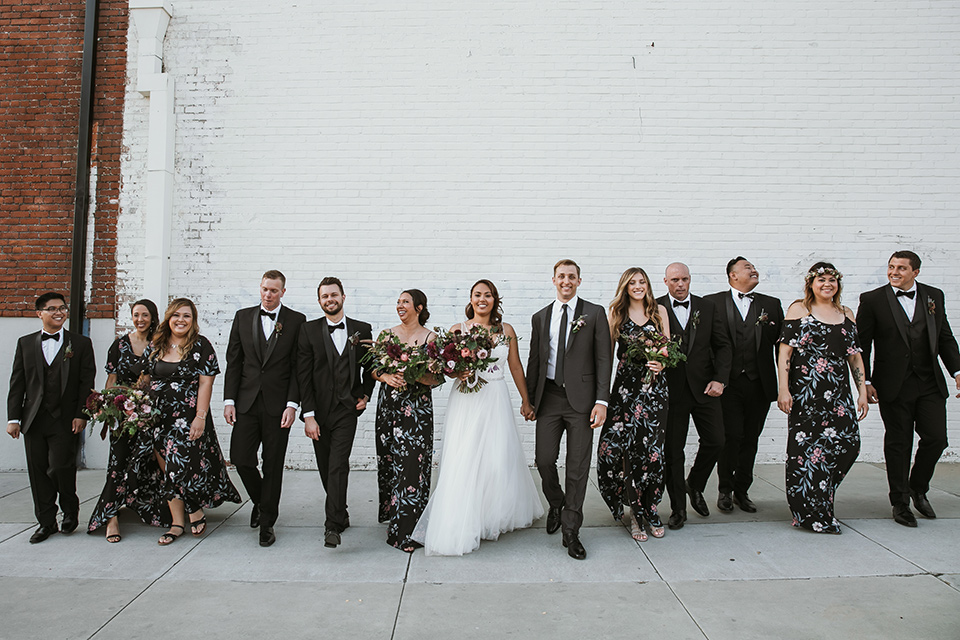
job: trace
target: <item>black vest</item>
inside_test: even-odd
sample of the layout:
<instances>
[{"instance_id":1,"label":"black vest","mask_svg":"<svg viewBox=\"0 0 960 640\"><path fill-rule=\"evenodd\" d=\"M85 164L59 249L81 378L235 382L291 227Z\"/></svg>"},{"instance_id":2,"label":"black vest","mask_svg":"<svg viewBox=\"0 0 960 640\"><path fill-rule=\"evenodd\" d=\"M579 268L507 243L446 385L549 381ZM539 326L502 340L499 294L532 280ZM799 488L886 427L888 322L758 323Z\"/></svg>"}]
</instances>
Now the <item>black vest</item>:
<instances>
[{"instance_id":1,"label":"black vest","mask_svg":"<svg viewBox=\"0 0 960 640\"><path fill-rule=\"evenodd\" d=\"M346 344L342 354L334 356L334 367L333 371L336 388L336 396L339 402L345 406L351 408L355 408L357 400L352 394L349 352L349 345Z\"/></svg>"},{"instance_id":2,"label":"black vest","mask_svg":"<svg viewBox=\"0 0 960 640\"><path fill-rule=\"evenodd\" d=\"M736 337L736 347L733 351L732 372L732 377L739 375L746 375L749 380L759 380L759 370L757 362L756 335L756 324L758 318L755 301L750 307L745 320L741 320L739 310L734 310Z\"/></svg>"},{"instance_id":3,"label":"black vest","mask_svg":"<svg viewBox=\"0 0 960 640\"><path fill-rule=\"evenodd\" d=\"M935 373L934 362L930 352L929 339L925 311L918 301L914 313L914 319L907 324L907 335L909 343L909 358L906 370L911 371L924 381L933 378Z\"/></svg>"},{"instance_id":4,"label":"black vest","mask_svg":"<svg viewBox=\"0 0 960 640\"><path fill-rule=\"evenodd\" d=\"M42 406L49 414L55 418L59 418L61 413L60 405L61 399L61 355L59 351L54 358L52 365L46 363L44 358L44 388Z\"/></svg>"}]
</instances>

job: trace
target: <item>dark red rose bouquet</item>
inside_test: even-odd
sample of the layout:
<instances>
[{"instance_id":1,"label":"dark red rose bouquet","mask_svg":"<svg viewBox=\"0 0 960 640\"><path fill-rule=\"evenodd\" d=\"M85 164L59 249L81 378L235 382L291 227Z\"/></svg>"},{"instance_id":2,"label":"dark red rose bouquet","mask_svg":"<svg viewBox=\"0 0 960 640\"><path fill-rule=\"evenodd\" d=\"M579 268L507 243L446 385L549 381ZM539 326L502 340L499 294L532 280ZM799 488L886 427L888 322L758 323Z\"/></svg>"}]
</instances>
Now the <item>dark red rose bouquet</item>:
<instances>
[{"instance_id":1,"label":"dark red rose bouquet","mask_svg":"<svg viewBox=\"0 0 960 640\"><path fill-rule=\"evenodd\" d=\"M427 345L427 353L433 358L434 364L430 370L436 373L442 373L451 377L457 377L464 372L469 374L465 380L460 380L457 389L464 393L476 392L487 383L480 374L498 360L491 355L496 346L509 340L503 333L501 328L486 328L479 325L473 325L465 332L458 329L451 331L445 331L439 328L434 328L438 336L436 341Z\"/></svg>"}]
</instances>

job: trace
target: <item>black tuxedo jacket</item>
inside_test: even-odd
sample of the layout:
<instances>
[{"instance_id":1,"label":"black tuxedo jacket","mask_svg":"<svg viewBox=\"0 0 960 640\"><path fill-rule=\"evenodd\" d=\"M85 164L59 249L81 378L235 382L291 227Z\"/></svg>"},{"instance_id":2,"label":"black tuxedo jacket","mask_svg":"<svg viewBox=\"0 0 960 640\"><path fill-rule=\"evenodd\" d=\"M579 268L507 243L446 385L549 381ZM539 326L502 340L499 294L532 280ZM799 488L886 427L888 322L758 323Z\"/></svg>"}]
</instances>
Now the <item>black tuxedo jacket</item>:
<instances>
[{"instance_id":1,"label":"black tuxedo jacket","mask_svg":"<svg viewBox=\"0 0 960 640\"><path fill-rule=\"evenodd\" d=\"M757 355L757 363L761 383L764 393L764 400L771 402L778 398L778 381L776 369L776 355L784 314L780 299L755 292L750 312L756 311L756 322L754 326L753 339L744 344L737 344L737 325L743 321L729 289L703 297L712 302L725 325L733 350L746 349L753 349ZM731 380L738 373L731 371Z\"/></svg>"},{"instance_id":2,"label":"black tuxedo jacket","mask_svg":"<svg viewBox=\"0 0 960 640\"><path fill-rule=\"evenodd\" d=\"M334 366L338 355L330 334L326 318L321 318L302 324L298 340L298 373L302 413L314 411L319 426L324 427L328 416L337 402L338 395L335 383ZM351 378L350 383L351 394L356 398L371 397L375 384L369 364L360 363L368 349L362 340L372 340L372 328L370 324L345 317L345 326L348 338L345 348L349 358Z\"/></svg>"},{"instance_id":3,"label":"black tuxedo jacket","mask_svg":"<svg viewBox=\"0 0 960 640\"><path fill-rule=\"evenodd\" d=\"M907 334L907 318L891 286L885 285L861 295L857 316L857 323L866 377L875 388L880 399L885 402L896 400L907 372L904 364L909 355L909 344ZM918 282L917 287L915 314L922 314L926 318L930 353L935 364L939 357L951 374L960 371L960 352L946 316L944 305L944 295L941 290ZM943 373L935 366L935 381L943 398L950 396Z\"/></svg>"},{"instance_id":4,"label":"black tuxedo jacket","mask_svg":"<svg viewBox=\"0 0 960 640\"><path fill-rule=\"evenodd\" d=\"M712 381L728 384L732 358L732 347L725 322L712 301L690 294L691 305L687 336L681 343L681 349L687 356L687 360L676 367L666 370L669 392L673 394L679 392L685 382L689 384L694 400L700 403L706 402L711 398L703 393L708 383ZM667 294L657 299L658 303L667 308L670 325L671 337L682 337L684 333L671 305L671 299Z\"/></svg>"},{"instance_id":5,"label":"black tuxedo jacket","mask_svg":"<svg viewBox=\"0 0 960 640\"><path fill-rule=\"evenodd\" d=\"M258 394L262 392L264 405L269 415L281 415L288 402L300 404L300 396L297 372L297 339L300 328L306 321L305 315L281 305L274 330L264 348L260 338L263 332L259 311L260 305L237 311L233 322L226 352L226 372L224 378L224 400L234 400L237 411L245 413L250 410Z\"/></svg>"},{"instance_id":6,"label":"black tuxedo jacket","mask_svg":"<svg viewBox=\"0 0 960 640\"><path fill-rule=\"evenodd\" d=\"M580 413L589 413L597 401L609 402L612 354L609 328L606 316L602 307L579 298L571 321L583 318L583 325L578 329L571 328L571 333L567 338L566 350L564 354L564 377L566 394L571 406ZM526 377L528 393L535 410L539 406L546 382L546 372L549 355L551 314L553 306L552 302L532 316L532 330Z\"/></svg>"},{"instance_id":7,"label":"black tuxedo jacket","mask_svg":"<svg viewBox=\"0 0 960 640\"><path fill-rule=\"evenodd\" d=\"M8 393L8 420L20 420L20 431L25 434L30 428L43 402L45 362L41 345L41 331L20 337L17 344ZM75 418L90 419L83 412L86 401L95 384L96 366L91 340L85 336L64 330L62 338L63 343L54 361L54 366L60 366L61 386L60 406L62 419L68 424Z\"/></svg>"}]
</instances>

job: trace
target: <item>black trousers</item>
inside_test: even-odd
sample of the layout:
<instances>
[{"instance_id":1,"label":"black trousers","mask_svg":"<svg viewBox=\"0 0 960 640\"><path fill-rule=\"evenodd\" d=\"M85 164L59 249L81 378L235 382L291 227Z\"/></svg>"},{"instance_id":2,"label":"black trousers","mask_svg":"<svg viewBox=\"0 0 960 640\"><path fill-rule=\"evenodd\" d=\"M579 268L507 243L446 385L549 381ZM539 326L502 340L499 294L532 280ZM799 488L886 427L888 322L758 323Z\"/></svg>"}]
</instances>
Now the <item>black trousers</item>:
<instances>
[{"instance_id":1,"label":"black trousers","mask_svg":"<svg viewBox=\"0 0 960 640\"><path fill-rule=\"evenodd\" d=\"M684 452L691 415L699 437L699 446L694 463L687 479L694 490L703 491L709 476L718 459L724 443L723 417L720 399L706 396L702 402L695 401L689 385L685 382L679 392L671 394L665 436L665 484L670 498L672 511L685 510L687 505L684 474L685 456Z\"/></svg>"},{"instance_id":2,"label":"black trousers","mask_svg":"<svg viewBox=\"0 0 960 640\"><path fill-rule=\"evenodd\" d=\"M272 415L266 411L261 392L247 413L238 412L231 439L230 457L252 502L260 506L262 526L275 526L278 515L285 458L290 429L280 428L282 415ZM262 477L258 467L258 453L262 443Z\"/></svg>"},{"instance_id":3,"label":"black trousers","mask_svg":"<svg viewBox=\"0 0 960 640\"><path fill-rule=\"evenodd\" d=\"M79 516L79 501L76 490L77 458L80 435L72 433L72 418L55 418L42 407L27 432L23 434L28 472L37 520L41 526L56 527L57 499L64 515Z\"/></svg>"},{"instance_id":4,"label":"black trousers","mask_svg":"<svg viewBox=\"0 0 960 640\"><path fill-rule=\"evenodd\" d=\"M738 375L725 390L720 399L723 413L724 443L717 465L720 492L746 495L753 481L753 471L758 448L758 442L771 404L765 397L763 387L759 379L751 380L745 375Z\"/></svg>"},{"instance_id":5,"label":"black trousers","mask_svg":"<svg viewBox=\"0 0 960 640\"><path fill-rule=\"evenodd\" d=\"M569 403L564 389L548 381L537 411L535 452L535 460L542 482L542 489L551 508L562 506L561 523L563 531L577 533L583 523L583 507L590 469L593 445L593 431L590 427L590 413L582 413L573 409ZM565 432L567 436L566 452L565 485L561 488L557 466L561 440Z\"/></svg>"},{"instance_id":6,"label":"black trousers","mask_svg":"<svg viewBox=\"0 0 960 640\"><path fill-rule=\"evenodd\" d=\"M889 498L892 505L908 505L911 490L921 493L927 492L939 458L948 445L946 422L946 404L934 380L922 380L912 372L904 381L899 396L894 400L885 402L881 395L879 407L885 430L884 451L889 489ZM914 430L919 435L919 442L912 469L910 468Z\"/></svg>"},{"instance_id":7,"label":"black trousers","mask_svg":"<svg viewBox=\"0 0 960 640\"><path fill-rule=\"evenodd\" d=\"M340 532L344 530L348 519L347 502L347 493L349 461L356 432L358 416L355 408L338 404L332 409L320 431L319 439L313 442L319 472L323 486L326 492L325 511L325 528Z\"/></svg>"}]
</instances>

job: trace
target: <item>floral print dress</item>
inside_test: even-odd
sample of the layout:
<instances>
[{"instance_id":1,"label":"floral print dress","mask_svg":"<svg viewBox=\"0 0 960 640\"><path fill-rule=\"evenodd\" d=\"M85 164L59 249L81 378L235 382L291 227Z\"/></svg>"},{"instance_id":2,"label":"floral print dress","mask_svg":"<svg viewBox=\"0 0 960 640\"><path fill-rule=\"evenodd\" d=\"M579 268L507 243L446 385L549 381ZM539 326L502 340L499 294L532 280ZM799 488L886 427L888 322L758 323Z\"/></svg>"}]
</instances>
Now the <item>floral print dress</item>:
<instances>
[{"instance_id":1,"label":"floral print dress","mask_svg":"<svg viewBox=\"0 0 960 640\"><path fill-rule=\"evenodd\" d=\"M855 323L847 317L842 324L826 324L809 315L801 319L784 321L780 341L794 348L790 363L789 388L793 403L788 419L786 474L787 499L793 516L793 525L824 533L841 533L839 523L834 516L835 491L856 460L861 446L857 413L850 386L847 358L860 352Z\"/></svg>"},{"instance_id":2,"label":"floral print dress","mask_svg":"<svg viewBox=\"0 0 960 640\"><path fill-rule=\"evenodd\" d=\"M601 495L617 521L622 518L624 501L629 495L632 510L639 520L645 518L653 528L663 526L657 513L662 494L664 469L663 454L668 401L667 377L662 372L654 377L648 388L642 383L648 368L628 362L625 358L625 342L622 337L618 341L618 354L619 362L610 399L610 407L598 444L598 482ZM628 318L621 327L621 335L657 330L651 320L639 326ZM623 495L629 482L635 490Z\"/></svg>"},{"instance_id":3,"label":"floral print dress","mask_svg":"<svg viewBox=\"0 0 960 640\"><path fill-rule=\"evenodd\" d=\"M155 457L149 431L140 431L133 435L126 433L118 435L110 434L110 451L105 484L88 525L88 534L107 524L110 519L117 515L121 507L133 509L145 524L167 527L171 521L168 504L161 497L163 474ZM116 383L121 386L134 386L148 363L145 355L137 356L127 334L115 340L109 349L105 369L107 375L116 375Z\"/></svg>"},{"instance_id":4,"label":"floral print dress","mask_svg":"<svg viewBox=\"0 0 960 640\"><path fill-rule=\"evenodd\" d=\"M431 386L416 383L399 390L381 382L377 404L376 427L379 496L378 521L388 523L387 544L406 550L421 546L409 539L428 502L431 480L434 422Z\"/></svg>"},{"instance_id":5,"label":"floral print dress","mask_svg":"<svg viewBox=\"0 0 960 640\"><path fill-rule=\"evenodd\" d=\"M212 415L208 412L204 431L200 438L191 442L188 438L191 422L195 418L200 376L216 376L220 371L213 345L204 337L200 335L192 350L178 364L150 358L147 371L151 378L151 388L161 415L161 421L153 433L153 445L165 460L166 466L162 491L162 499L182 499L189 514L203 508L213 508L226 501L240 503L241 499L229 477L214 427Z\"/></svg>"}]
</instances>

